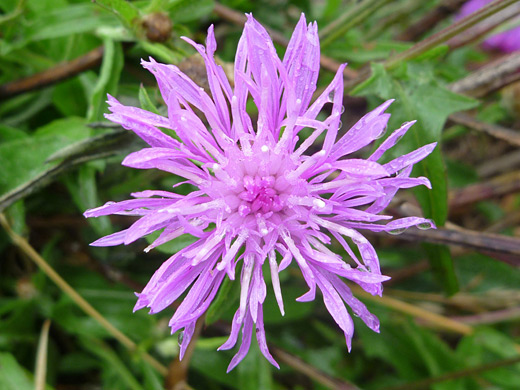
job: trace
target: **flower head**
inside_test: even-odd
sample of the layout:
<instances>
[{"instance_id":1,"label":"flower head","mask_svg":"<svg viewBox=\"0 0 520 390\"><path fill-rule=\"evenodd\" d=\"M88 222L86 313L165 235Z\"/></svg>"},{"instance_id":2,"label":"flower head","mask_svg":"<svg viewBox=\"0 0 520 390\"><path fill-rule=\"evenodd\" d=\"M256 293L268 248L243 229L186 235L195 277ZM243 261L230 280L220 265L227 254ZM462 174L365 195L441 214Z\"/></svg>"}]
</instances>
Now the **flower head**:
<instances>
[{"instance_id":1,"label":"flower head","mask_svg":"<svg viewBox=\"0 0 520 390\"><path fill-rule=\"evenodd\" d=\"M500 32L489 37L484 40L483 45L486 49L501 51L505 53L511 53L520 49L520 26L518 26L507 30ZM460 11L457 15L457 19L460 19L469 15L477 11L492 1L493 0L469 0L461 7ZM507 8L500 12L506 14L513 11L511 9Z\"/></svg>"},{"instance_id":2,"label":"flower head","mask_svg":"<svg viewBox=\"0 0 520 390\"><path fill-rule=\"evenodd\" d=\"M168 116L164 117L133 107L126 107L109 96L110 112L106 118L133 131L151 146L126 157L122 165L142 169L156 168L182 177L198 189L185 196L165 190L150 190L132 194L135 199L105 205L84 213L88 217L115 214L141 216L130 228L97 240L93 245L106 246L130 243L155 231L162 231L148 250L186 233L199 239L172 256L157 270L138 298L135 310L148 307L152 314L162 310L188 291L170 322L172 333L184 328L180 353L182 357L194 331L196 321L209 307L225 277L241 279L240 303L233 320L230 337L219 349L233 348L242 329L241 347L229 365L229 371L246 355L254 333L263 354L274 365L279 367L268 351L263 320L263 305L267 292L264 271L270 269L272 289L282 315L285 311L278 274L294 262L300 269L309 289L297 301L313 301L318 287L328 310L343 332L349 349L355 327L344 303L374 331L379 331L379 321L351 292L342 279L348 279L372 294L382 294L382 282L390 278L381 274L376 251L360 231L393 231L416 225L426 228L433 227L432 221L417 217L397 219L379 214L389 203L398 189L430 184L425 177L410 178L412 166L430 153L436 144L430 144L382 165L376 161L404 135L414 122L406 123L391 134L366 160L348 157L384 134L390 115L384 112L392 102L386 102L366 115L345 134L339 137L343 90L343 64L324 92L311 104L318 76L320 52L316 23L307 24L303 15L295 29L284 57L281 61L265 29L250 14L237 48L234 72L235 86L231 86L222 69L214 60L216 45L213 28L209 28L206 47L187 39L204 58L211 95L192 81L175 66L143 61L143 66L154 74L168 109ZM334 238L349 256L345 260L328 247ZM246 102L251 97L258 111L258 119L253 119L246 109ZM332 103L328 117L319 120L318 115L327 103ZM194 108L203 113L203 120L196 115ZM303 138L304 127L309 135Z\"/></svg>"}]
</instances>

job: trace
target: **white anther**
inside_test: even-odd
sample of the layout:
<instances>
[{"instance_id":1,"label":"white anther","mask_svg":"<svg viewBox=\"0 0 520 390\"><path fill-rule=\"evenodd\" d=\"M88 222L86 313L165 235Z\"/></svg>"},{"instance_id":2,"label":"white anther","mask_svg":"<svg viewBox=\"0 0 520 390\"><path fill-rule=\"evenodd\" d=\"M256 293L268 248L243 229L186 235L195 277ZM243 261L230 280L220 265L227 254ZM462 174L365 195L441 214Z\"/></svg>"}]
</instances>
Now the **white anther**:
<instances>
[{"instance_id":1,"label":"white anther","mask_svg":"<svg viewBox=\"0 0 520 390\"><path fill-rule=\"evenodd\" d=\"M313 202L314 207L316 207L318 209L323 209L326 205L326 203L321 199L314 199Z\"/></svg>"}]
</instances>

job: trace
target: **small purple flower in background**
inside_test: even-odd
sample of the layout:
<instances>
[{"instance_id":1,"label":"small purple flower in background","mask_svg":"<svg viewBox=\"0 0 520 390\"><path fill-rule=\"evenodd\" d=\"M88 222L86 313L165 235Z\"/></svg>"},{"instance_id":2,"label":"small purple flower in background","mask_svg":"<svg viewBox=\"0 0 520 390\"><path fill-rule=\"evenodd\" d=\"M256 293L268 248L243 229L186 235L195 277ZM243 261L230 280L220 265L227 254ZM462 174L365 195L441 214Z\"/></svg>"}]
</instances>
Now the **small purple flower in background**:
<instances>
[{"instance_id":1,"label":"small purple flower in background","mask_svg":"<svg viewBox=\"0 0 520 390\"><path fill-rule=\"evenodd\" d=\"M241 289L239 308L233 318L230 338L218 349L230 349L235 345L242 329L241 346L229 365L228 372L246 356L254 333L262 353L274 366L279 367L268 350L263 320L263 304L267 293L264 272L269 267L274 295L283 316L284 307L278 274L295 261L309 289L298 301L313 301L318 287L328 310L344 333L349 351L355 327L344 303L373 330L379 331L379 321L354 295L342 279L348 279L372 294L382 295L382 282L390 278L381 274L376 251L359 230L392 231L414 226L425 228L435 227L431 221L416 216L388 221L393 217L379 214L390 202L398 189L431 184L425 177L409 178L413 165L427 156L436 145L430 144L384 164L377 162L405 133L414 122L406 123L391 134L366 160L347 157L383 135L390 115L384 112L393 101L388 101L367 114L344 135L338 137L343 95L343 64L331 83L311 105L318 77L320 52L316 23L307 24L303 14L295 29L283 60L279 59L268 33L250 14L238 45L234 71L235 87L231 87L222 69L214 60L216 44L212 26L208 31L206 47L187 39L204 58L211 96L191 80L175 66L143 61L143 66L154 74L168 109L168 118L133 107L124 106L109 96L110 112L106 118L133 131L151 146L126 157L122 165L142 169L156 168L183 177L198 189L185 196L163 190L150 190L132 194L135 199L109 204L85 212L87 218L113 214L141 216L130 228L97 240L91 245L106 246L130 243L155 231L162 231L147 251L187 232L199 239L172 256L158 269L138 298L135 310L149 307L152 314L161 311L189 290L170 321L172 333L184 328L180 351L181 359L192 337L197 319L208 309L226 275L233 280L239 266ZM259 112L255 124L246 110L246 103L251 96ZM331 251L328 246L333 238L345 249L348 259ZM332 103L330 114L323 121L318 115L326 103ZM300 137L303 128L312 129L308 138ZM194 108L203 113L204 121L195 115Z\"/></svg>"},{"instance_id":2,"label":"small purple flower in background","mask_svg":"<svg viewBox=\"0 0 520 390\"><path fill-rule=\"evenodd\" d=\"M520 25L511 29L495 34L484 40L483 45L486 48L492 50L498 50L506 53L510 53L515 51L520 50ZM465 17L477 11L494 0L468 0L461 8L456 17L457 20ZM512 12L507 8L500 12Z\"/></svg>"}]
</instances>

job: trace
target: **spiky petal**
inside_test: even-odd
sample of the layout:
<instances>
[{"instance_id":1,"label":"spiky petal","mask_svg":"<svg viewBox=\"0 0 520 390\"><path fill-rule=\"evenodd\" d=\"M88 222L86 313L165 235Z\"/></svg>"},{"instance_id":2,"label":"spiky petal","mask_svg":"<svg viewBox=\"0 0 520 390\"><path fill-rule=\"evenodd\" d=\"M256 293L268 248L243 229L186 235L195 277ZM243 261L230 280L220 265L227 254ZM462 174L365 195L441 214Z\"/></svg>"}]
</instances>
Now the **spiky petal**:
<instances>
[{"instance_id":1,"label":"spiky petal","mask_svg":"<svg viewBox=\"0 0 520 390\"><path fill-rule=\"evenodd\" d=\"M100 246L128 244L155 231L162 231L147 250L187 233L199 239L169 258L156 272L139 296L134 310L149 307L152 314L161 311L188 291L170 322L172 333L184 328L181 358L193 333L196 321L210 305L225 277L239 278L241 285L240 302L232 322L230 337L219 349L233 348L242 332L241 346L228 368L234 368L246 354L254 333L263 355L278 368L268 349L263 321L263 304L268 292L263 272L269 266L274 295L283 316L284 306L278 274L294 262L300 269L308 289L297 301L315 300L316 289L320 289L326 307L343 332L349 349L355 327L344 303L373 330L379 331L378 319L353 295L343 279L354 282L370 293L381 295L382 282L390 278L381 274L377 253L360 230L389 231L417 225L433 227L432 221L417 217L396 219L379 214L389 203L398 189L430 184L426 178L410 178L412 166L430 153L436 144L430 144L384 164L377 162L413 124L407 123L393 133L365 160L349 156L383 135L390 115L384 112L392 102L386 102L367 114L344 135L338 136L343 95L343 64L338 70L332 82L311 105L319 70L319 43L316 23L307 24L303 15L294 31L283 60L279 60L268 32L249 14L236 54L233 89L213 57L216 46L213 28L209 29L205 47L188 40L205 60L211 96L174 66L143 60L143 66L155 75L168 111L167 118L121 103L109 96L110 112L107 118L133 131L151 146L128 156L122 164L139 169L159 169L180 176L198 189L187 195L161 190L133 194L134 199L106 205L86 212L87 218L115 214L136 215L141 218L127 229L92 243ZM347 260L329 249L333 237L351 257ZM253 121L245 108L250 95L258 111L258 120ZM327 103L332 103L329 115L323 119L317 116ZM203 113L205 122L195 115L194 108ZM300 136L304 128L312 129L307 137ZM167 134L174 131L180 142Z\"/></svg>"}]
</instances>

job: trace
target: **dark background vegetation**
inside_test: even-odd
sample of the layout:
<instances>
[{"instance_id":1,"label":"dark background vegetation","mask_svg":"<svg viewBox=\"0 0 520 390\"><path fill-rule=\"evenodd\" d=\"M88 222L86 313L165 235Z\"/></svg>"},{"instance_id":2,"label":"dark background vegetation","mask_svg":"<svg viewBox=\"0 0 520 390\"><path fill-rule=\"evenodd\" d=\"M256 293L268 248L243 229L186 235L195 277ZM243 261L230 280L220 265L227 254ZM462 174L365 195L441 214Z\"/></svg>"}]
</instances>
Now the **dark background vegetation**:
<instances>
[{"instance_id":1,"label":"dark background vegetation","mask_svg":"<svg viewBox=\"0 0 520 390\"><path fill-rule=\"evenodd\" d=\"M481 14L454 25L453 16L462 1L246 0L162 0L142 1L104 0L0 0L0 210L0 251L0 390L166 389L432 389L437 390L520 389L520 269L520 229L520 150L519 55L485 51L479 46L480 34L509 21L487 17L514 1L499 0ZM436 220L438 231L411 229L398 235L371 235L385 273L392 276L382 300L354 291L381 320L381 334L373 333L357 320L352 352L348 354L343 336L320 301L300 304L294 301L306 288L295 268L281 273L286 315L281 317L271 294L266 300L265 319L269 342L281 369L272 368L253 345L246 359L230 374L224 373L234 351L215 351L224 342L236 299L237 283L228 285L210 309L186 359L178 363L178 335L170 335L167 324L174 307L152 316L143 311L132 313L135 295L169 254L190 242L188 235L146 255L144 240L128 246L96 249L87 245L95 239L130 225L130 216L84 220L82 212L110 200L125 200L130 192L171 187L178 179L162 172L133 170L119 166L124 155L142 146L134 135L108 123L103 117L107 92L128 104L162 112L166 111L153 78L139 66L140 59L152 56L158 61L177 64L199 84L205 83L201 61L179 36L188 36L202 43L209 25L215 24L220 64L230 70L246 11L273 31L280 54L302 11L320 26L323 58L320 86L327 85L339 63L348 61L343 131L378 103L393 97L391 130L408 120L419 120L393 153L404 153L435 140L441 145L415 172L430 177L434 190L402 191L387 211L396 216L423 214Z\"/></svg>"}]
</instances>

